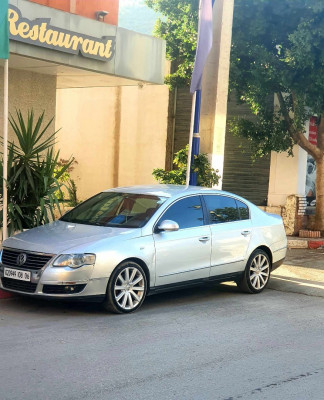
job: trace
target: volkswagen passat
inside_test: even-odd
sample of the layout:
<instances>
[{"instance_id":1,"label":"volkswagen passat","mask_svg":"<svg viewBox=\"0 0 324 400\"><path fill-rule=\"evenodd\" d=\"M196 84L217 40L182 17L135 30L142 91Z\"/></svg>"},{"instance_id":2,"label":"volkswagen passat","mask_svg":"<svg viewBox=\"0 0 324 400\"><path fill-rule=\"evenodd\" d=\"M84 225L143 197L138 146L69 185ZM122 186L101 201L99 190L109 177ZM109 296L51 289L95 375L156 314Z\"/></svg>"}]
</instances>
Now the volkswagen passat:
<instances>
[{"instance_id":1,"label":"volkswagen passat","mask_svg":"<svg viewBox=\"0 0 324 400\"><path fill-rule=\"evenodd\" d=\"M242 290L249 293L260 293L268 284L271 271L280 266L285 257L287 241L281 217L265 213L245 199L230 193L204 188L166 185L117 188L100 193L67 213L58 221L26 231L4 241L0 266L1 288L8 291L40 297L63 299L94 299L103 301L105 308L120 313L132 312L141 306L146 296L167 289L199 284L210 281L235 281Z\"/></svg>"}]
</instances>

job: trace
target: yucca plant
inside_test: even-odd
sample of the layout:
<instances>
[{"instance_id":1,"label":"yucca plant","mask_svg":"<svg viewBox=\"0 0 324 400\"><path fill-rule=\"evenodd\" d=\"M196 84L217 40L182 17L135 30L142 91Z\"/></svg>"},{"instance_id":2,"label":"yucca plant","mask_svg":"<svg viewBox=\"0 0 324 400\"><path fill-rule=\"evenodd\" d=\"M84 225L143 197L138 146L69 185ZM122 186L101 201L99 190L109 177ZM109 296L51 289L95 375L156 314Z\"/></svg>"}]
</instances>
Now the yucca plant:
<instances>
[{"instance_id":1,"label":"yucca plant","mask_svg":"<svg viewBox=\"0 0 324 400\"><path fill-rule=\"evenodd\" d=\"M54 119L53 117L47 124L44 124L44 111L36 120L33 111L29 111L25 120L20 110L16 110L16 118L10 115L9 122L15 134L15 139L8 146L8 178L7 182L8 194L8 229L10 233L24 229L29 229L49 222L50 218L54 219L54 210L56 206L60 212L60 204L55 194L61 191L62 183L58 182L61 176L74 160L70 159L63 168L57 170L57 165L59 158L59 151L55 152L54 148L56 131L49 132ZM3 179L3 158L0 168L1 180ZM1 204L4 192L1 184L0 195ZM1 227L2 225L2 211L1 213Z\"/></svg>"}]
</instances>

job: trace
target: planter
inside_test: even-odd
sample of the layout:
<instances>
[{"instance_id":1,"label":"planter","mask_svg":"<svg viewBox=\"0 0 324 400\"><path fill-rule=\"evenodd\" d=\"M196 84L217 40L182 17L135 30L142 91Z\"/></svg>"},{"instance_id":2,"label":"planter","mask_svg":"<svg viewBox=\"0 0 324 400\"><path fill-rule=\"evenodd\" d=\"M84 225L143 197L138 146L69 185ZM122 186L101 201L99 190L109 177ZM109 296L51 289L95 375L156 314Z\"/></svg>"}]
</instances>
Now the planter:
<instances>
[{"instance_id":1,"label":"planter","mask_svg":"<svg viewBox=\"0 0 324 400\"><path fill-rule=\"evenodd\" d=\"M300 230L299 233L299 237L304 238L321 238L321 233L320 231L306 230Z\"/></svg>"}]
</instances>

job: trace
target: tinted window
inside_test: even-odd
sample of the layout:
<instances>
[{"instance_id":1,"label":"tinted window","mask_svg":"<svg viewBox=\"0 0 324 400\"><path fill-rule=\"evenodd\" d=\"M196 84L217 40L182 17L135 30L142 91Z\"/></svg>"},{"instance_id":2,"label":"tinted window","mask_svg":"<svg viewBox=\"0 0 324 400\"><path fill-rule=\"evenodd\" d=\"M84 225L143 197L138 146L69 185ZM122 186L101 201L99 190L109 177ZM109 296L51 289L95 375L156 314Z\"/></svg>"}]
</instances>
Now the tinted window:
<instances>
[{"instance_id":1,"label":"tinted window","mask_svg":"<svg viewBox=\"0 0 324 400\"><path fill-rule=\"evenodd\" d=\"M166 199L164 198L150 195L121 193L113 192L103 192L93 197L72 210L63 216L61 220L67 222L100 226L121 227L136 228L144 226L154 213Z\"/></svg>"},{"instance_id":2,"label":"tinted window","mask_svg":"<svg viewBox=\"0 0 324 400\"><path fill-rule=\"evenodd\" d=\"M238 200L236 200L237 205L239 210L241 220L245 220L249 219L249 209L247 205L242 202Z\"/></svg>"},{"instance_id":3,"label":"tinted window","mask_svg":"<svg viewBox=\"0 0 324 400\"><path fill-rule=\"evenodd\" d=\"M178 201L174 204L165 212L160 220L161 223L164 220L171 220L177 222L179 225L180 229L202 226L204 224L203 217L203 212L200 197L196 196L192 196Z\"/></svg>"},{"instance_id":4,"label":"tinted window","mask_svg":"<svg viewBox=\"0 0 324 400\"><path fill-rule=\"evenodd\" d=\"M210 223L215 224L236 221L240 219L238 211L235 200L233 198L217 195L218 196L213 196L205 196L204 197L209 214L210 218Z\"/></svg>"}]
</instances>

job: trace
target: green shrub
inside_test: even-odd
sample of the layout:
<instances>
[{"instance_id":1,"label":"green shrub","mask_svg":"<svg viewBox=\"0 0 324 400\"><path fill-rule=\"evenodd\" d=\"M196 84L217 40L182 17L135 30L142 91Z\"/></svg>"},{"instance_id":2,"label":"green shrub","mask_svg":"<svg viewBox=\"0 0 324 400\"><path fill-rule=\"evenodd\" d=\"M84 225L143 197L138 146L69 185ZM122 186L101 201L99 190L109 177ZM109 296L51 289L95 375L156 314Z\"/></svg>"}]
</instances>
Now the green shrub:
<instances>
[{"instance_id":1,"label":"green shrub","mask_svg":"<svg viewBox=\"0 0 324 400\"><path fill-rule=\"evenodd\" d=\"M185 148L175 153L173 162L175 169L168 171L161 169L154 169L152 173L154 177L159 183L168 184L174 184L185 185L186 183L187 160L188 156L188 144ZM194 172L197 172L197 186L211 187L217 185L219 181L220 177L218 174L219 171L212 168L206 154L199 154L198 156L194 156L194 160L192 168Z\"/></svg>"}]
</instances>

